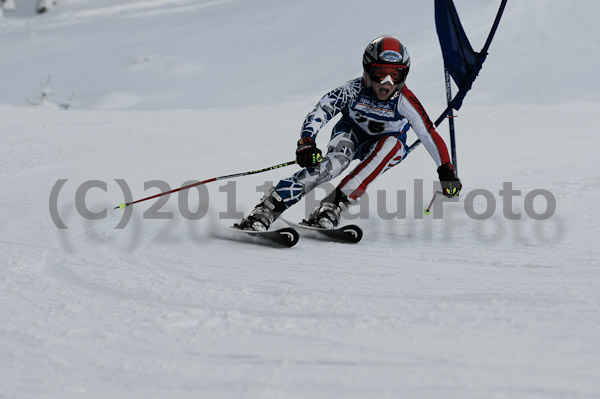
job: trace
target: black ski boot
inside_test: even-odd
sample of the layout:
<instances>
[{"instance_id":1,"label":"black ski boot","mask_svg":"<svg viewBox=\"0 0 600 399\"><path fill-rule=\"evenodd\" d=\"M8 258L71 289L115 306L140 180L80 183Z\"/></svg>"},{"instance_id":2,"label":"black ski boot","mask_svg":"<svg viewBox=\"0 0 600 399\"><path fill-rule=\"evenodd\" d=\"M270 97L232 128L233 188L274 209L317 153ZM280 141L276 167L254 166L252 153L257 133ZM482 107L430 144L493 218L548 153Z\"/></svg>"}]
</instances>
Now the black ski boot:
<instances>
[{"instance_id":1,"label":"black ski boot","mask_svg":"<svg viewBox=\"0 0 600 399\"><path fill-rule=\"evenodd\" d=\"M236 227L244 230L267 231L271 225L281 214L286 208L286 206L282 199L276 192L275 188L272 188L267 196L263 198L259 204L251 211L249 215L241 220L239 224L233 225Z\"/></svg>"},{"instance_id":2,"label":"black ski boot","mask_svg":"<svg viewBox=\"0 0 600 399\"><path fill-rule=\"evenodd\" d=\"M305 221L308 225L322 228L327 229L331 229L336 228L340 221L341 208L335 204L326 202L321 204L319 208L309 216L309 219Z\"/></svg>"},{"instance_id":3,"label":"black ski boot","mask_svg":"<svg viewBox=\"0 0 600 399\"><path fill-rule=\"evenodd\" d=\"M339 225L342 211L346 210L351 201L341 190L337 189L329 195L323 200L318 208L309 216L308 220L303 220L301 224L328 229L334 229Z\"/></svg>"}]
</instances>

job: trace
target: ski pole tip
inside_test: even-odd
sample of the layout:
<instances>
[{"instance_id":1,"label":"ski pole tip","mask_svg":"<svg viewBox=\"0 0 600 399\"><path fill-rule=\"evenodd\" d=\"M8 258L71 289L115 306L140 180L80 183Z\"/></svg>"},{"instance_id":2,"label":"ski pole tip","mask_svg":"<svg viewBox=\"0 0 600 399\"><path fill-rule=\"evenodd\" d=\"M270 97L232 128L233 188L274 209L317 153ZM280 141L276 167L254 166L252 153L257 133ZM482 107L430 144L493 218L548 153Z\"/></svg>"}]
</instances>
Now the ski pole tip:
<instances>
[{"instance_id":1,"label":"ski pole tip","mask_svg":"<svg viewBox=\"0 0 600 399\"><path fill-rule=\"evenodd\" d=\"M425 215L429 215L431 214L431 210L429 209L425 209L424 212Z\"/></svg>"},{"instance_id":2,"label":"ski pole tip","mask_svg":"<svg viewBox=\"0 0 600 399\"><path fill-rule=\"evenodd\" d=\"M126 208L125 207L128 205L125 203L120 203L118 208L122 210Z\"/></svg>"}]
</instances>

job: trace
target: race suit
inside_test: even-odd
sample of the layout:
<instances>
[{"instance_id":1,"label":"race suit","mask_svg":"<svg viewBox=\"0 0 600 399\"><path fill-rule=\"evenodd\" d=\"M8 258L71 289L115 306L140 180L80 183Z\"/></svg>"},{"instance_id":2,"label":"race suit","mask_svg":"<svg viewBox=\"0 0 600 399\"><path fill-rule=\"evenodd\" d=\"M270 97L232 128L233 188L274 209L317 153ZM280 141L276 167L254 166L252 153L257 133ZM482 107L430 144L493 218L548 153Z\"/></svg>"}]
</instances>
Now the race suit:
<instances>
[{"instance_id":1,"label":"race suit","mask_svg":"<svg viewBox=\"0 0 600 399\"><path fill-rule=\"evenodd\" d=\"M342 117L333 128L326 155L318 166L302 169L289 178L282 180L274 187L288 208L317 186L338 176L348 167L352 160L357 159L361 161L351 173L342 180L338 187L350 200L355 200L363 194L371 183L382 174L402 161L407 156L406 133L411 127L430 154L437 166L450 162L447 148L443 140L438 134L422 105L416 97L405 85L388 99L383 101L378 99L372 89L366 86L362 77L350 81L326 94L306 117L302 127L301 137L309 136L315 139L320 129L335 116L341 113Z\"/></svg>"}]
</instances>

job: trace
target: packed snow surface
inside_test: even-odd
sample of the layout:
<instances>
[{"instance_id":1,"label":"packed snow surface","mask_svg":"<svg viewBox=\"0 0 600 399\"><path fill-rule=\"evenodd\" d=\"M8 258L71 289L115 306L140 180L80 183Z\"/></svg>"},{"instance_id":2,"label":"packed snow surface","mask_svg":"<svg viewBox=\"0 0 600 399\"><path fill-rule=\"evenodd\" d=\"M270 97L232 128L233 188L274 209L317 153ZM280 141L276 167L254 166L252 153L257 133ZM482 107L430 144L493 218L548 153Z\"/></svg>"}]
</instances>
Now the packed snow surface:
<instances>
[{"instance_id":1,"label":"packed snow surface","mask_svg":"<svg viewBox=\"0 0 600 399\"><path fill-rule=\"evenodd\" d=\"M372 185L365 201L348 211L347 221L361 226L366 235L358 245L348 245L302 238L294 248L285 249L221 239L222 232L256 205L268 183L289 176L298 166L213 183L172 195L165 203L149 200L122 211L113 209L129 194L135 200L197 180L263 168L292 160L302 120L324 93L361 74L361 55L368 41L382 34L395 34L408 46L413 62L407 84L418 95L433 119L443 110L445 98L442 62L433 19L433 2L221 0L64 0L47 14L34 15L35 1L23 1L0 19L0 220L0 398L600 398L600 250L597 246L600 185L597 127L600 123L600 88L595 70L599 60L595 17L600 11L598 1L510 1L483 69L456 118L458 166L464 189L458 202L438 201L432 216L423 216L437 178L433 161L422 147ZM456 0L456 5L475 49L482 47L500 1ZM303 218L326 191L320 189L284 214L293 222ZM320 133L317 142L324 149L332 124ZM446 122L437 129L448 142Z\"/></svg>"}]
</instances>

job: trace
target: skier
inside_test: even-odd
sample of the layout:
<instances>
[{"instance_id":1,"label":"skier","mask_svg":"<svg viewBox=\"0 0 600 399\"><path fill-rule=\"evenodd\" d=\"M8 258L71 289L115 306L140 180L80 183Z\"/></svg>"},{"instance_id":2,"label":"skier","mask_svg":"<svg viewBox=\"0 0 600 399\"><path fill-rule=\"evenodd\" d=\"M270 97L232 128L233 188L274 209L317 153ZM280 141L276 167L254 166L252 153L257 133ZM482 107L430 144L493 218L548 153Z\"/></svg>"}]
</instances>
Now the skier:
<instances>
[{"instance_id":1,"label":"skier","mask_svg":"<svg viewBox=\"0 0 600 399\"><path fill-rule=\"evenodd\" d=\"M252 211L235 226L245 230L266 231L283 212L320 184L339 176L355 158L361 161L353 171L343 179L336 189L323 199L318 208L302 224L329 229L334 228L339 224L341 212L358 199L375 179L400 162L407 156L406 133L411 126L435 162L444 195L448 197L458 196L462 186L449 157L446 145L438 134L420 102L405 84L410 67L410 57L406 48L396 37L382 36L372 40L363 53L363 76L350 81L326 94L305 118L296 152L297 163L303 168L292 176L278 182ZM325 157L316 145L315 139L320 129L341 111L342 116L333 129Z\"/></svg>"}]
</instances>

